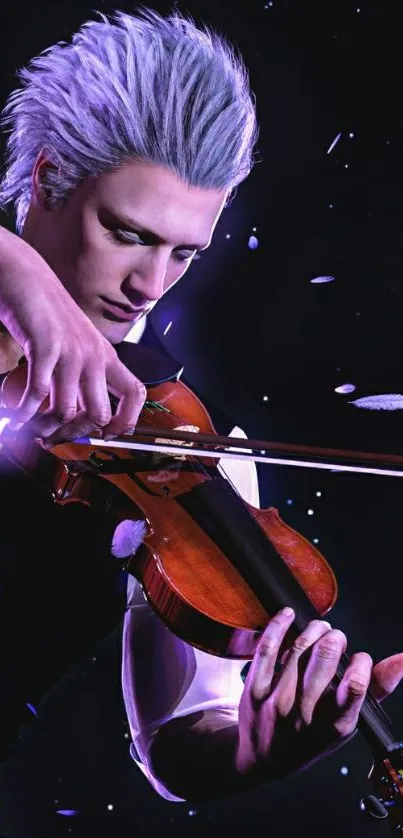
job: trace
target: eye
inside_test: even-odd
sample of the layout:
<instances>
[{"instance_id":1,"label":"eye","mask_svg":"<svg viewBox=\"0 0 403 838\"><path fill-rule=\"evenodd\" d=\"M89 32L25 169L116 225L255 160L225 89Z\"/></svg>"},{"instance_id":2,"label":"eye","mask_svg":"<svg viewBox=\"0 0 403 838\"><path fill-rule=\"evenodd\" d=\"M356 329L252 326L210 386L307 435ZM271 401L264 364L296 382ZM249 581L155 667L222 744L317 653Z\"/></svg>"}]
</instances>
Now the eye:
<instances>
[{"instance_id":1,"label":"eye","mask_svg":"<svg viewBox=\"0 0 403 838\"><path fill-rule=\"evenodd\" d=\"M195 256L198 251L192 251L187 255L181 254L177 252L174 252L173 257L175 261L182 262L187 261L191 259Z\"/></svg>"},{"instance_id":2,"label":"eye","mask_svg":"<svg viewBox=\"0 0 403 838\"><path fill-rule=\"evenodd\" d=\"M107 231L107 237L112 241L121 245L128 245L139 244L143 246L149 246L138 234L133 231L127 231L117 228ZM182 252L174 252L173 255L174 260L178 262L184 262L194 257L199 251L186 251Z\"/></svg>"},{"instance_id":3,"label":"eye","mask_svg":"<svg viewBox=\"0 0 403 838\"><path fill-rule=\"evenodd\" d=\"M143 243L140 238L139 235L134 232L131 232L119 229L108 230L108 237L114 241L120 244L139 244Z\"/></svg>"}]
</instances>

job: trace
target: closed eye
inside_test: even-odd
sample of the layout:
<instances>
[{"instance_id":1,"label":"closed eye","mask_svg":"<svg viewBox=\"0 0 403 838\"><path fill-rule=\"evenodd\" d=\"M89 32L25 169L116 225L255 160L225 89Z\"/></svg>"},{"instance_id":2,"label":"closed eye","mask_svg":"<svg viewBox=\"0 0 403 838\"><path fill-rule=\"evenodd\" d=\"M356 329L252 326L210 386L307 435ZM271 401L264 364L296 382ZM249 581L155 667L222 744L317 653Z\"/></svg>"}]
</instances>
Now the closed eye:
<instances>
[{"instance_id":1,"label":"closed eye","mask_svg":"<svg viewBox=\"0 0 403 838\"><path fill-rule=\"evenodd\" d=\"M141 236L133 231L128 231L118 228L107 230L107 237L112 241L120 245L131 245L152 246L147 242ZM195 255L201 252L197 250L191 251L173 251L173 257L175 261L182 262L186 261L194 257Z\"/></svg>"}]
</instances>

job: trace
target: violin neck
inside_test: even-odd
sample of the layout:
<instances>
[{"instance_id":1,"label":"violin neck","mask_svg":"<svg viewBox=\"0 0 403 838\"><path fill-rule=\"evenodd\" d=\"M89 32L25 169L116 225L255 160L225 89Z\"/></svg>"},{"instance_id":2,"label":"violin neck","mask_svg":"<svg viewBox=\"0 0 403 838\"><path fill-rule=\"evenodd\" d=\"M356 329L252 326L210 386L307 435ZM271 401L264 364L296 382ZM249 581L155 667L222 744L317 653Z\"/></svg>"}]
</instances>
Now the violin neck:
<instances>
[{"instance_id":1,"label":"violin neck","mask_svg":"<svg viewBox=\"0 0 403 838\"><path fill-rule=\"evenodd\" d=\"M268 614L273 614L285 605L291 606L295 613L293 627L298 633L302 632L310 620L318 619L319 615L304 591L275 548L262 531L225 479L217 478L199 485L180 497L178 501L209 535L218 543L242 576L248 583ZM375 754L383 753L396 747L397 738L388 717L380 705L372 695L368 695L363 704L360 716L359 727ZM333 686L337 687L349 664L348 655L342 655Z\"/></svg>"},{"instance_id":2,"label":"violin neck","mask_svg":"<svg viewBox=\"0 0 403 838\"><path fill-rule=\"evenodd\" d=\"M399 746L402 747L402 743L393 727L390 719L380 704L373 696L370 691L368 691L360 712L358 724L358 728L370 746L375 757L379 757L394 750ZM337 686L344 674L349 664L349 659L347 655L343 654L334 681L334 685Z\"/></svg>"}]
</instances>

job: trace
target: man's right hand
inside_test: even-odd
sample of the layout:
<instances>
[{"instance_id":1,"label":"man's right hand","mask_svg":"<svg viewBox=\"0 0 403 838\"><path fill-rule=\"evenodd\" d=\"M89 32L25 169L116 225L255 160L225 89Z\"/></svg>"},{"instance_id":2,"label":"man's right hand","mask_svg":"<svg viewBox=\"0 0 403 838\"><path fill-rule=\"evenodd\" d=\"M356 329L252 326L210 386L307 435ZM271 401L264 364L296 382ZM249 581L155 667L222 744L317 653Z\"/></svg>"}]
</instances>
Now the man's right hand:
<instances>
[{"instance_id":1,"label":"man's right hand","mask_svg":"<svg viewBox=\"0 0 403 838\"><path fill-rule=\"evenodd\" d=\"M40 254L24 241L4 228L0 228L0 319L23 350L28 363L28 376L26 388L19 403L15 419L9 429L15 429L20 423L29 425L37 435L52 443L88 435L95 430L101 430L103 436L119 436L135 426L146 397L146 388L120 361L113 347L95 327L78 306ZM112 416L108 392L118 398L117 412ZM39 414L39 409L48 396L49 406L45 413Z\"/></svg>"}]
</instances>

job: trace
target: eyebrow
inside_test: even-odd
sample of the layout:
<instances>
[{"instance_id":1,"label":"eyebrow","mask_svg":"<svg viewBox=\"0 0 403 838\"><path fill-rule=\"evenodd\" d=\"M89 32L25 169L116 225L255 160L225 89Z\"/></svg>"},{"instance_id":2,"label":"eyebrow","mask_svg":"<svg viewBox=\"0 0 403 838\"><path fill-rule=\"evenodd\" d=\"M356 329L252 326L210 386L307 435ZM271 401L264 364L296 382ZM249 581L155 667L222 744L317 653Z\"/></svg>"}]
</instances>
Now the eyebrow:
<instances>
[{"instance_id":1,"label":"eyebrow","mask_svg":"<svg viewBox=\"0 0 403 838\"><path fill-rule=\"evenodd\" d=\"M158 234L150 230L145 229L144 227L133 219L121 216L119 218L119 223L132 230L152 238L158 243L167 243ZM209 246L209 242L200 244L196 243L188 244L182 244L175 247L175 250L206 250Z\"/></svg>"}]
</instances>

